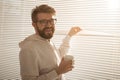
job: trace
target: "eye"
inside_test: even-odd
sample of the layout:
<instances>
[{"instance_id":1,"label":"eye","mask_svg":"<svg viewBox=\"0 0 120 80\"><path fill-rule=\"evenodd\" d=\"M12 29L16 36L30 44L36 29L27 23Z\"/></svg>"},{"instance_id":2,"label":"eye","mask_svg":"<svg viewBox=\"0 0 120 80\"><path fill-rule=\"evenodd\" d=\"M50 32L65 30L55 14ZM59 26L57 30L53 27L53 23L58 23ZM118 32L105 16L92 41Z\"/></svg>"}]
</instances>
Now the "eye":
<instances>
[{"instance_id":1,"label":"eye","mask_svg":"<svg viewBox=\"0 0 120 80\"><path fill-rule=\"evenodd\" d=\"M39 20L38 22L41 24L48 22L45 20Z\"/></svg>"},{"instance_id":2,"label":"eye","mask_svg":"<svg viewBox=\"0 0 120 80\"><path fill-rule=\"evenodd\" d=\"M50 20L42 19L44 20L39 20L38 22L43 25L50 23L50 24L54 25L56 23L57 19L48 19Z\"/></svg>"}]
</instances>

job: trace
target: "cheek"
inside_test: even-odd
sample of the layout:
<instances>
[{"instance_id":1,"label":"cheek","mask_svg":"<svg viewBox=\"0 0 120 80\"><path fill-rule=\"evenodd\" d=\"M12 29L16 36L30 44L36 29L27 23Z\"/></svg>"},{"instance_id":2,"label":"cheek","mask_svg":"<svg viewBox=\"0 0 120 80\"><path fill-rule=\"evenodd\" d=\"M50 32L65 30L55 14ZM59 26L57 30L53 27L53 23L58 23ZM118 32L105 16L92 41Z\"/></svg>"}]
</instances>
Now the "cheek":
<instances>
[{"instance_id":1,"label":"cheek","mask_svg":"<svg viewBox=\"0 0 120 80\"><path fill-rule=\"evenodd\" d=\"M46 27L38 25L37 28L40 30L42 30Z\"/></svg>"}]
</instances>

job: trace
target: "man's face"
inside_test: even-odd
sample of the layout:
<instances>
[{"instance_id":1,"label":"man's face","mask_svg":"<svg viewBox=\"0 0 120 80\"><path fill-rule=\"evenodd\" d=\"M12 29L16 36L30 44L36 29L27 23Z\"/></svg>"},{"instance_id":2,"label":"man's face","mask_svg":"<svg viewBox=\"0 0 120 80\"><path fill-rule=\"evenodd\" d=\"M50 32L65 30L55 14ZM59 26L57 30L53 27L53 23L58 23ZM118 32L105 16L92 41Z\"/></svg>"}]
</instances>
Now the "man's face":
<instances>
[{"instance_id":1,"label":"man's face","mask_svg":"<svg viewBox=\"0 0 120 80\"><path fill-rule=\"evenodd\" d=\"M53 16L51 14L45 13L39 13L37 16L37 21L35 29L36 28L38 34L42 37L46 39L49 39L53 37L53 34L55 30L55 26Z\"/></svg>"}]
</instances>

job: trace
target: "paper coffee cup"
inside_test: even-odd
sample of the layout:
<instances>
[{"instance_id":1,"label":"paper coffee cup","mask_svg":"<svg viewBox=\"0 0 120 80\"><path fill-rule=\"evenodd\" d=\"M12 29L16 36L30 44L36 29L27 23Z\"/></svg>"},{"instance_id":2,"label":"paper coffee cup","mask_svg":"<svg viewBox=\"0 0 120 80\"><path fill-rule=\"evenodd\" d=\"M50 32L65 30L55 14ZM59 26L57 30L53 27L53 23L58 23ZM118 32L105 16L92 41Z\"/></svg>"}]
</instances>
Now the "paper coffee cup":
<instances>
[{"instance_id":1,"label":"paper coffee cup","mask_svg":"<svg viewBox=\"0 0 120 80\"><path fill-rule=\"evenodd\" d=\"M71 55L65 55L64 58L65 61L73 60L75 58Z\"/></svg>"}]
</instances>

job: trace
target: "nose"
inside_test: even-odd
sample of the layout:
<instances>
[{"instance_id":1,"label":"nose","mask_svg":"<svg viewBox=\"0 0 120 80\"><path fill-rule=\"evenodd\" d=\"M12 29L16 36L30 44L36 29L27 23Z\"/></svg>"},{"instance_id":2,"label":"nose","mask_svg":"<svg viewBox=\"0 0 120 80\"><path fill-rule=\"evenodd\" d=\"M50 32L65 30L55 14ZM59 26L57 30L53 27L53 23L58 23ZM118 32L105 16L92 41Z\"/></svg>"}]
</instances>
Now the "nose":
<instances>
[{"instance_id":1,"label":"nose","mask_svg":"<svg viewBox=\"0 0 120 80\"><path fill-rule=\"evenodd\" d=\"M52 27L52 25L50 21L47 21L46 25L44 26L48 27Z\"/></svg>"}]
</instances>

